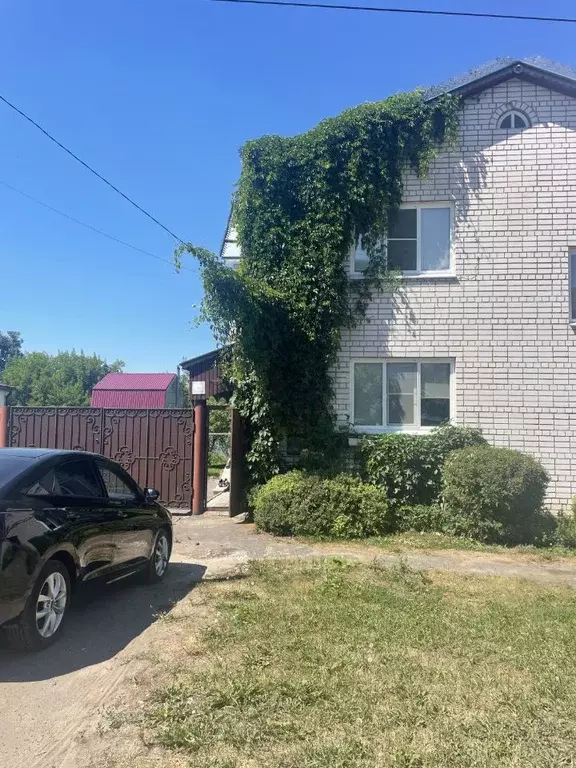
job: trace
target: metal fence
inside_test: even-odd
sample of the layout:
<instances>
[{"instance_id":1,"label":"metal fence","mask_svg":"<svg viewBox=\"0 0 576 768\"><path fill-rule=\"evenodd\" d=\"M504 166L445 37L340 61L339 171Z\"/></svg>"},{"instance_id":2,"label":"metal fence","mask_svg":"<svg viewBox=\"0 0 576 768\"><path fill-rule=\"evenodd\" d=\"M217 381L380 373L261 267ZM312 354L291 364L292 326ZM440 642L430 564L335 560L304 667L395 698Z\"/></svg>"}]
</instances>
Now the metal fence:
<instances>
[{"instance_id":1,"label":"metal fence","mask_svg":"<svg viewBox=\"0 0 576 768\"><path fill-rule=\"evenodd\" d=\"M194 449L194 411L190 409L133 410L100 408L37 408L13 407L9 409L7 445L13 447L37 447L84 450L105 455L121 464L136 480L141 487L155 487L160 493L160 499L168 506L189 508L191 504Z\"/></svg>"}]
</instances>

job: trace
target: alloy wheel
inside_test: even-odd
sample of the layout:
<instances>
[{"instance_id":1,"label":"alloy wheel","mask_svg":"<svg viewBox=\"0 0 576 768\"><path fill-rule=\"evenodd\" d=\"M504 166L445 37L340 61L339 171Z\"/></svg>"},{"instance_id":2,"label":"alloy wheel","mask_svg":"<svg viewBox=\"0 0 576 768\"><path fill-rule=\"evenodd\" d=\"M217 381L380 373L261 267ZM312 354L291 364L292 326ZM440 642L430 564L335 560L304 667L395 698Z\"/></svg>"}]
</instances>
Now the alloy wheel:
<instances>
[{"instance_id":1,"label":"alloy wheel","mask_svg":"<svg viewBox=\"0 0 576 768\"><path fill-rule=\"evenodd\" d=\"M53 636L58 629L62 621L66 609L68 592L65 578L60 572L54 572L48 575L41 588L37 599L36 612L36 624L39 634L44 638L49 638Z\"/></svg>"},{"instance_id":2,"label":"alloy wheel","mask_svg":"<svg viewBox=\"0 0 576 768\"><path fill-rule=\"evenodd\" d=\"M167 567L169 558L169 543L166 534L162 533L158 537L155 548L154 559L154 566L156 574L159 578L163 575Z\"/></svg>"}]
</instances>

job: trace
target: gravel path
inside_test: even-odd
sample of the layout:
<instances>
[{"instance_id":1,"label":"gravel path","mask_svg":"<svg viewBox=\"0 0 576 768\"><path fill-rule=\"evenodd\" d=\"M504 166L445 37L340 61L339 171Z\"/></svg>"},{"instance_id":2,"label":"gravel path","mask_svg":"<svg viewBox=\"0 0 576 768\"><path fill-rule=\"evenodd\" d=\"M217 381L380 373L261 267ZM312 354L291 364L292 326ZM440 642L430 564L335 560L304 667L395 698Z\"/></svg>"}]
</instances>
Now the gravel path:
<instances>
[{"instance_id":1,"label":"gravel path","mask_svg":"<svg viewBox=\"0 0 576 768\"><path fill-rule=\"evenodd\" d=\"M384 563L397 563L402 560L413 568L447 570L463 573L521 578L552 584L564 584L576 587L576 559L542 562L515 554L500 554L451 550L422 552L410 551L400 554L360 544L308 544L287 539L276 538L256 532L253 525L237 523L225 516L208 515L200 518L180 518L176 524L175 552L182 561L200 564L206 568L205 578L218 577L231 572L250 559L343 556L363 562L372 562L375 558Z\"/></svg>"}]
</instances>

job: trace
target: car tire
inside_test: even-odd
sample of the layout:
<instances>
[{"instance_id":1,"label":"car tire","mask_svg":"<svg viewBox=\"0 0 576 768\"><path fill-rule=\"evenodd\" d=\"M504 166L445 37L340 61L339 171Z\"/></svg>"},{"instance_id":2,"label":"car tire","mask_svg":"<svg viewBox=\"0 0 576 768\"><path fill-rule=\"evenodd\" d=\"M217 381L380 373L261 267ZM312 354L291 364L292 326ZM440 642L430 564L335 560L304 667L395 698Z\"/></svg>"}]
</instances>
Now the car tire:
<instances>
[{"instance_id":1,"label":"car tire","mask_svg":"<svg viewBox=\"0 0 576 768\"><path fill-rule=\"evenodd\" d=\"M70 574L64 564L56 560L49 560L40 572L28 599L24 610L17 620L4 628L5 637L11 647L29 651L39 651L51 645L60 636L70 604L71 592Z\"/></svg>"},{"instance_id":2,"label":"car tire","mask_svg":"<svg viewBox=\"0 0 576 768\"><path fill-rule=\"evenodd\" d=\"M162 580L168 567L171 551L171 535L167 529L161 527L156 534L152 551L152 555L148 563L144 573L144 578L147 583L156 583Z\"/></svg>"}]
</instances>

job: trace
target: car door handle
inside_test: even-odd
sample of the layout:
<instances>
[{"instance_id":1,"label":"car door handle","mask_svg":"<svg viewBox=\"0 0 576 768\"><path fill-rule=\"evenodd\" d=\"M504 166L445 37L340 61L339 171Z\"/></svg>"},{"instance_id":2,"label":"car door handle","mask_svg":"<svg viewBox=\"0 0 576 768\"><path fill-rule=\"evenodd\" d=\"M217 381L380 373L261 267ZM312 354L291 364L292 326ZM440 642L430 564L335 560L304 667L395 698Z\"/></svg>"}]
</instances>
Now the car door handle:
<instances>
[{"instance_id":1,"label":"car door handle","mask_svg":"<svg viewBox=\"0 0 576 768\"><path fill-rule=\"evenodd\" d=\"M124 512L120 510L118 510L117 513L117 517L124 519L128 517L127 513Z\"/></svg>"}]
</instances>

